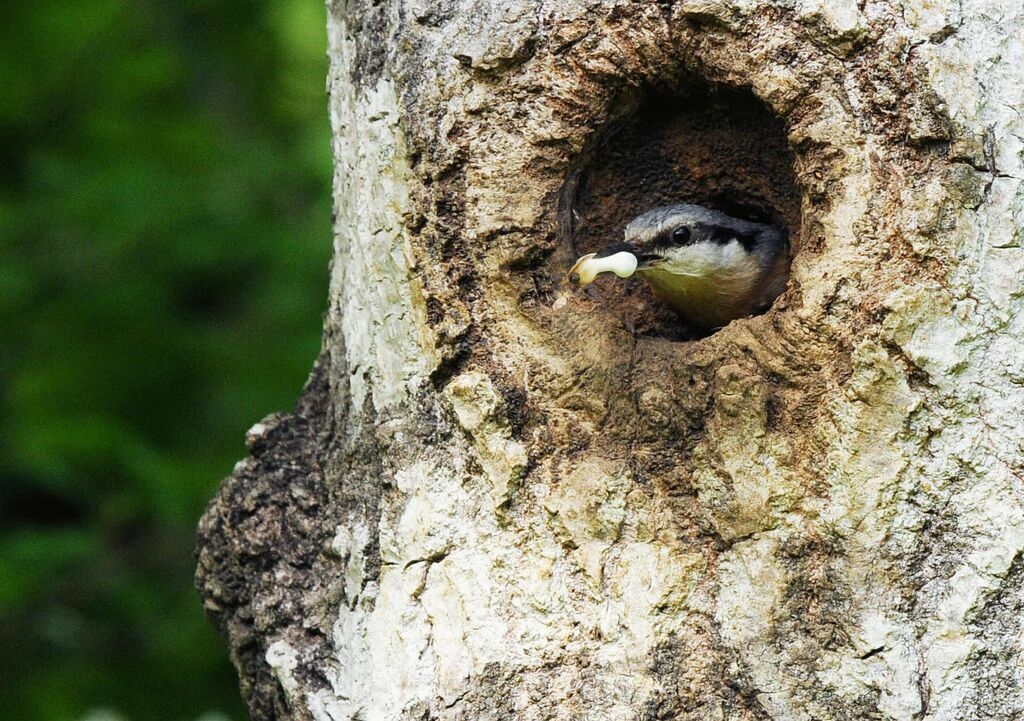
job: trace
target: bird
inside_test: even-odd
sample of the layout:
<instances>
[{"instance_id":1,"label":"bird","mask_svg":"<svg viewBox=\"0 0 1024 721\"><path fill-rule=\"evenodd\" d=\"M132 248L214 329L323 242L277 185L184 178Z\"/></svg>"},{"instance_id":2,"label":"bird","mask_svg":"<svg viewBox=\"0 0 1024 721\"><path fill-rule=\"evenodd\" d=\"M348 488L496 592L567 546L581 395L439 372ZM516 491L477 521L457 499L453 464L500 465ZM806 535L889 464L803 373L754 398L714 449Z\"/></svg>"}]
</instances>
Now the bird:
<instances>
[{"instance_id":1,"label":"bird","mask_svg":"<svg viewBox=\"0 0 1024 721\"><path fill-rule=\"evenodd\" d=\"M625 226L624 241L579 258L570 271L570 281L581 287L589 284L602 272L612 272L624 279L638 272L651 286L656 296L671 306L691 325L703 330L715 330L734 320L764 311L785 289L789 273L790 259L788 235L784 229L774 225L735 218L720 211L693 204L678 204L650 209L635 218Z\"/></svg>"}]
</instances>

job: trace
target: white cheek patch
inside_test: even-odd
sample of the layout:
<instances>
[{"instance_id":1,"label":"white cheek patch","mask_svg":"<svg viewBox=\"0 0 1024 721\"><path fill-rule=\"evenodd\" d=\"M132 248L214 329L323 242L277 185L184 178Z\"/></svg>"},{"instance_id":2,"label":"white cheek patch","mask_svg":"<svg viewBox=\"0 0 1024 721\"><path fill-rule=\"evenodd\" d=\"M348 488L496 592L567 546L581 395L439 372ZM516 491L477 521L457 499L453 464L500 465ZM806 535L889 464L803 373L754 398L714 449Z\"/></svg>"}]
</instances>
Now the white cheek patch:
<instances>
[{"instance_id":1,"label":"white cheek patch","mask_svg":"<svg viewBox=\"0 0 1024 721\"><path fill-rule=\"evenodd\" d=\"M746 266L750 260L749 254L738 241L734 240L724 246L714 243L703 243L679 248L670 252L664 266L664 270L682 275L711 276L721 271L735 269Z\"/></svg>"},{"instance_id":2,"label":"white cheek patch","mask_svg":"<svg viewBox=\"0 0 1024 721\"><path fill-rule=\"evenodd\" d=\"M570 277L581 286L585 286L593 282L597 275L606 272L610 272L621 278L629 278L636 270L638 262L636 256L626 251L622 251L609 256L598 258L593 253L582 256L576 262L570 271Z\"/></svg>"},{"instance_id":3,"label":"white cheek patch","mask_svg":"<svg viewBox=\"0 0 1024 721\"><path fill-rule=\"evenodd\" d=\"M720 246L720 250L721 258L720 263L724 266L736 266L747 262L750 258L750 254L741 244L738 240L733 240L724 246Z\"/></svg>"}]
</instances>

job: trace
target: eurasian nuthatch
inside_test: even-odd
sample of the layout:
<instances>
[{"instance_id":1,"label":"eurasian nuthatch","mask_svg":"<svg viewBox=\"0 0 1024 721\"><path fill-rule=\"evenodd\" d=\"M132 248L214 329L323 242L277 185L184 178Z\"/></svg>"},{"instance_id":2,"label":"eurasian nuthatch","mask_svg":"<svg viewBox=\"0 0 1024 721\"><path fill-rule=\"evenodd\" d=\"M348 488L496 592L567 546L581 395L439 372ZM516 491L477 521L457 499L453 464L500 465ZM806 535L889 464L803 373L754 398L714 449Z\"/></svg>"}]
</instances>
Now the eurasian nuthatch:
<instances>
[{"instance_id":1,"label":"eurasian nuthatch","mask_svg":"<svg viewBox=\"0 0 1024 721\"><path fill-rule=\"evenodd\" d=\"M784 289L788 278L790 259L787 233L776 226L738 219L721 212L695 205L682 204L649 210L626 225L624 242L581 257L570 271L570 280L582 286L589 284L601 272L612 272L625 279L637 271L651 284L657 296L667 302L695 326L708 330L726 325L732 320L759 312L767 308Z\"/></svg>"}]
</instances>

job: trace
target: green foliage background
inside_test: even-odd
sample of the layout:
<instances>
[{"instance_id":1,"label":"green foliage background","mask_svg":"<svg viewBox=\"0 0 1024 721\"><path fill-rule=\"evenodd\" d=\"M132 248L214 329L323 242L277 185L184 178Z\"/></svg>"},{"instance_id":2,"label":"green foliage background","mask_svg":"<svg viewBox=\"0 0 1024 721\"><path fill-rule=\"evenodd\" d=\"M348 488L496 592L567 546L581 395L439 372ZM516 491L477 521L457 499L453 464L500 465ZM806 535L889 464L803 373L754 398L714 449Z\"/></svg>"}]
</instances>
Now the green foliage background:
<instances>
[{"instance_id":1,"label":"green foliage background","mask_svg":"<svg viewBox=\"0 0 1024 721\"><path fill-rule=\"evenodd\" d=\"M267 413L292 406L317 352L330 249L330 153L325 92L325 11L320 0L16 0L0 3L0 368L0 714L11 720L122 719L243 719L236 679L223 646L204 618L192 582L194 525L219 481L244 454L244 430Z\"/></svg>"}]
</instances>

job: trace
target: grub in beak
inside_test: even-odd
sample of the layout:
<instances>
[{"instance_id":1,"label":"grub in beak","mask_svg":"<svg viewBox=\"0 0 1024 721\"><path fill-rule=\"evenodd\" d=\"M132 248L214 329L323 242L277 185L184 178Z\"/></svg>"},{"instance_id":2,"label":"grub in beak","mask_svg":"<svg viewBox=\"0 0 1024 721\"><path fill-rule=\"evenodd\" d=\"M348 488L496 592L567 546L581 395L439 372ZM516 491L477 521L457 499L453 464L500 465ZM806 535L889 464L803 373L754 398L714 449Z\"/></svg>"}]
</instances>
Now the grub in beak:
<instances>
[{"instance_id":1,"label":"grub in beak","mask_svg":"<svg viewBox=\"0 0 1024 721\"><path fill-rule=\"evenodd\" d=\"M600 273L610 272L621 278L629 278L636 270L638 262L636 255L627 251L620 251L603 257L599 254L591 253L580 257L569 272L570 282L581 287L591 284Z\"/></svg>"}]
</instances>

